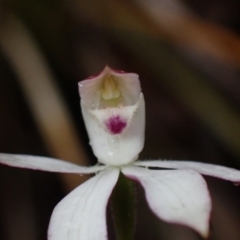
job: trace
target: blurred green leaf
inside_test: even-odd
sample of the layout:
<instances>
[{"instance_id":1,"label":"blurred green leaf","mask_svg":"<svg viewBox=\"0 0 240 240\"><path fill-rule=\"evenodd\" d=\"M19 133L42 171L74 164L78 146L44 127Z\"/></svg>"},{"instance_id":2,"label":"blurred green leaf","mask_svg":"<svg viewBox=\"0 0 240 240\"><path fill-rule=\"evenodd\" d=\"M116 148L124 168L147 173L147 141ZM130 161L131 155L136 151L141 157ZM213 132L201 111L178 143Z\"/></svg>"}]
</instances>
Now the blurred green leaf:
<instances>
[{"instance_id":1,"label":"blurred green leaf","mask_svg":"<svg viewBox=\"0 0 240 240\"><path fill-rule=\"evenodd\" d=\"M134 240L135 223L136 219L135 218L135 207L136 209L135 202L135 189L134 182L127 178L121 173L120 173L118 181L113 191L111 198L111 202L114 221L117 240Z\"/></svg>"}]
</instances>

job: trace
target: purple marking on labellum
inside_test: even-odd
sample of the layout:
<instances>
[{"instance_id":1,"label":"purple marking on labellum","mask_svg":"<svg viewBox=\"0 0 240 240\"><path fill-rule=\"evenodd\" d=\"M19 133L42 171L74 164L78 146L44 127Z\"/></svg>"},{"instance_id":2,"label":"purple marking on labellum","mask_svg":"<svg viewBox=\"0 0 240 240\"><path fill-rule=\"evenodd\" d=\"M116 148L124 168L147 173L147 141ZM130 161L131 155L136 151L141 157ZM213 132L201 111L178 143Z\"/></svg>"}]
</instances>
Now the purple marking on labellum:
<instances>
[{"instance_id":1,"label":"purple marking on labellum","mask_svg":"<svg viewBox=\"0 0 240 240\"><path fill-rule=\"evenodd\" d=\"M114 116L109 119L106 123L106 125L109 131L113 134L120 134L126 126L127 124L125 120L121 119L119 115L115 116Z\"/></svg>"}]
</instances>

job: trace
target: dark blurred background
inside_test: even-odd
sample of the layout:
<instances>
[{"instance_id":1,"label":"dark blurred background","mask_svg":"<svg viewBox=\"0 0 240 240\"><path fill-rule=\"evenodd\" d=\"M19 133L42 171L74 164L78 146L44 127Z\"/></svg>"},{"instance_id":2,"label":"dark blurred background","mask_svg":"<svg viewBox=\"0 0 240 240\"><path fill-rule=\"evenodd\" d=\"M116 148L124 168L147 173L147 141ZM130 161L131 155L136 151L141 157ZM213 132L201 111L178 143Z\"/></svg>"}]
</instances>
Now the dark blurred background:
<instances>
[{"instance_id":1,"label":"dark blurred background","mask_svg":"<svg viewBox=\"0 0 240 240\"><path fill-rule=\"evenodd\" d=\"M85 165L95 164L96 160L91 151L80 111L77 83L81 80L102 70L106 64L113 68L139 73L146 102L146 145L139 159L165 159L192 160L223 165L240 169L240 78L239 74L240 64L240 2L235 0L198 1L194 0L121 0L91 0L2 0L0 6L0 152L50 156ZM52 210L57 203L72 189L87 178L83 177L10 168L6 166L0 166L0 240L44 240ZM231 183L206 177L213 200L210 240L240 240L240 188ZM135 239L194 240L201 238L189 228L165 223L157 219L149 210L143 197L143 191L139 186L138 193L138 220Z\"/></svg>"}]
</instances>

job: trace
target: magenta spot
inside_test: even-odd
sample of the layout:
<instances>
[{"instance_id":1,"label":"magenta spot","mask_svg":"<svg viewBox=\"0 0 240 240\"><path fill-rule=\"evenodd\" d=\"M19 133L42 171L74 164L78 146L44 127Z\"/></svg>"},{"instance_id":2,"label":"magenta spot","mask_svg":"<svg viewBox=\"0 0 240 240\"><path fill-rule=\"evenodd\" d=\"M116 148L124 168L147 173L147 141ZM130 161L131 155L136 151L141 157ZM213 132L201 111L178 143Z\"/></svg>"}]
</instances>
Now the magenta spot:
<instances>
[{"instance_id":1,"label":"magenta spot","mask_svg":"<svg viewBox=\"0 0 240 240\"><path fill-rule=\"evenodd\" d=\"M119 115L115 116L114 116L109 119L106 123L106 125L109 131L113 134L120 134L126 126L127 125L126 121L121 119Z\"/></svg>"}]
</instances>

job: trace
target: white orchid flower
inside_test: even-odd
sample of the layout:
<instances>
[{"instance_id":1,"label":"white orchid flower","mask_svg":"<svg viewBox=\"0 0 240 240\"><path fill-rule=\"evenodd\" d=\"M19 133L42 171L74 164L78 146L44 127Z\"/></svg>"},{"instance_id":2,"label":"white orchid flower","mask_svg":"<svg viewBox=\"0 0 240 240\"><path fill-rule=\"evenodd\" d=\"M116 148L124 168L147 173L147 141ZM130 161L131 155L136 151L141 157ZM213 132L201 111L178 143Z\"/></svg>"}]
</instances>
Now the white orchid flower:
<instances>
[{"instance_id":1,"label":"white orchid flower","mask_svg":"<svg viewBox=\"0 0 240 240\"><path fill-rule=\"evenodd\" d=\"M145 112L144 99L141 90L138 75L114 70L106 67L102 73L79 83L82 111L93 151L101 165L86 167L51 158L22 155L0 154L0 163L15 167L26 168L37 170L81 174L97 173L95 176L78 187L68 195L55 207L51 219L48 234L48 240L107 240L106 211L108 200L117 181L120 171L127 177L136 180L143 186L149 206L154 213L161 219L170 223L176 223L190 227L204 237L208 236L211 207L211 200L206 183L201 174L219 178L234 182L240 182L240 171L217 165L185 161L136 161L144 143ZM146 167L160 168L166 170L151 170Z\"/></svg>"}]
</instances>

